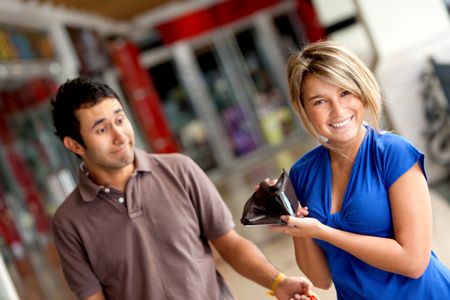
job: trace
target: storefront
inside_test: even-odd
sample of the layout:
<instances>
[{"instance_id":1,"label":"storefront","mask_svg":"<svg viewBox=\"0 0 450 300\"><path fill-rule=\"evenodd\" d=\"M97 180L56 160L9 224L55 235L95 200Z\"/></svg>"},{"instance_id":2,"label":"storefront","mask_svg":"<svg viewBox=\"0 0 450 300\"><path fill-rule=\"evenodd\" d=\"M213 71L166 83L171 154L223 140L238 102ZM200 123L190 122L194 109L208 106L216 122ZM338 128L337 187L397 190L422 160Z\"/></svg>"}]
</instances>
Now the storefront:
<instances>
[{"instance_id":1,"label":"storefront","mask_svg":"<svg viewBox=\"0 0 450 300\"><path fill-rule=\"evenodd\" d=\"M289 106L284 69L284 63L289 51L301 45L306 40L321 37L317 20L302 19L301 11L312 7L298 7L310 1L220 1L214 5L167 20L156 28L160 32L161 46L141 51L137 46L140 42L126 39L127 32L121 28L114 30L111 23L100 25L84 21L76 22L77 16L70 14L66 20L60 16L50 19L51 12L37 14L38 27L24 15L19 18L0 14L0 118L0 246L2 259L0 263L0 299L14 299L15 289L21 299L71 299L63 279L51 234L51 215L75 186L78 159L67 151L52 132L49 100L61 82L79 75L101 79L114 88L124 100L124 107L136 129L137 146L158 153L181 152L191 157L217 182L231 171L267 156L276 156L279 169L289 166L297 156L288 148L294 141L300 141L304 135ZM188 31L179 31L189 25Z\"/></svg>"}]
</instances>

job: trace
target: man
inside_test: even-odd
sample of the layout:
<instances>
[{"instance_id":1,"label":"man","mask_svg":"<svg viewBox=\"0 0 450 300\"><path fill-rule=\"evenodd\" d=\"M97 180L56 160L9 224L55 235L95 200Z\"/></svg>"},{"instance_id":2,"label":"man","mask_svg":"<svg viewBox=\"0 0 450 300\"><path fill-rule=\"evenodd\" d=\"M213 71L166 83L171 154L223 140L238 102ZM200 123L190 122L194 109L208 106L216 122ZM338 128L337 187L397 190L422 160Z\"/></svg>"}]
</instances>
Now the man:
<instances>
[{"instance_id":1,"label":"man","mask_svg":"<svg viewBox=\"0 0 450 300\"><path fill-rule=\"evenodd\" d=\"M234 298L215 267L209 242L215 247L224 260L242 275L272 290L278 299L290 299L296 294L308 295L311 284L303 277L286 277L271 265L255 245L235 232L231 215L211 181L192 160L182 154L149 154L135 147L133 129L115 92L105 84L81 78L66 81L58 90L52 101L52 115L56 134L63 142L65 147L82 159L79 172L79 184L58 209L53 219L54 237L66 279L78 298L90 300L107 299L190 299L194 300Z\"/></svg>"}]
</instances>

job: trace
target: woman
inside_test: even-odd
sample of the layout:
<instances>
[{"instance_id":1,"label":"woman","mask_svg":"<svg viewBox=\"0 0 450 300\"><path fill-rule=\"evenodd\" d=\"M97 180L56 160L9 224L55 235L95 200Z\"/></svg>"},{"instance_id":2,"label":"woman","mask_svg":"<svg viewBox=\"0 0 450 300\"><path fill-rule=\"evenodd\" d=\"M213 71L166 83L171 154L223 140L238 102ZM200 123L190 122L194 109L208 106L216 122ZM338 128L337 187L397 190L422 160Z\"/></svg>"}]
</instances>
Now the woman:
<instances>
[{"instance_id":1,"label":"woman","mask_svg":"<svg viewBox=\"0 0 450 300\"><path fill-rule=\"evenodd\" d=\"M298 160L290 169L290 177L303 208L299 212L299 217L281 217L289 226L272 226L273 230L293 236L297 264L317 287L327 289L334 283L339 299L450 299L450 270L442 264L431 250L432 236L432 223L431 206L424 165L424 155L406 140L400 136L377 130L382 103L379 87L373 75L355 55L345 48L334 43L325 41L311 44L291 56L288 62L288 75L291 101L303 125L321 144Z\"/></svg>"}]
</instances>

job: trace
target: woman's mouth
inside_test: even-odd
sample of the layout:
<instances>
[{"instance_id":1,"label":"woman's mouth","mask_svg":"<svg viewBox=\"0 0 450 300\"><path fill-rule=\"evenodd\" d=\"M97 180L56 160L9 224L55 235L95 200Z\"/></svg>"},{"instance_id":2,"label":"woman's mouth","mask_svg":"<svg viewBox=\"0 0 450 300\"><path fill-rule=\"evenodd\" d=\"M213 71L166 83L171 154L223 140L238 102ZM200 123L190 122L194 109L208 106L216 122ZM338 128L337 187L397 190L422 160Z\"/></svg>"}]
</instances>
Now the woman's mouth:
<instances>
[{"instance_id":1,"label":"woman's mouth","mask_svg":"<svg viewBox=\"0 0 450 300\"><path fill-rule=\"evenodd\" d=\"M345 126L350 123L350 122L353 118L353 116L352 116L348 118L347 119L340 122L328 124L332 127L335 128L340 128Z\"/></svg>"}]
</instances>

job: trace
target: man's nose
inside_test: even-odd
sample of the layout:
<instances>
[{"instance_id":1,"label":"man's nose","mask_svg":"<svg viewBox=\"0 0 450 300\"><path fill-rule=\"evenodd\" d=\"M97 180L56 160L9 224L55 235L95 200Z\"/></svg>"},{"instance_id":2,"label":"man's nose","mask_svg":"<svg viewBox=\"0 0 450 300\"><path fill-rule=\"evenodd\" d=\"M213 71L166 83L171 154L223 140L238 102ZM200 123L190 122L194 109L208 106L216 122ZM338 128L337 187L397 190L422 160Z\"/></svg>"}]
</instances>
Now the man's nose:
<instances>
[{"instance_id":1,"label":"man's nose","mask_svg":"<svg viewBox=\"0 0 450 300\"><path fill-rule=\"evenodd\" d=\"M116 126L112 126L113 142L118 144L122 143L126 140L126 136L124 132L122 127Z\"/></svg>"}]
</instances>

